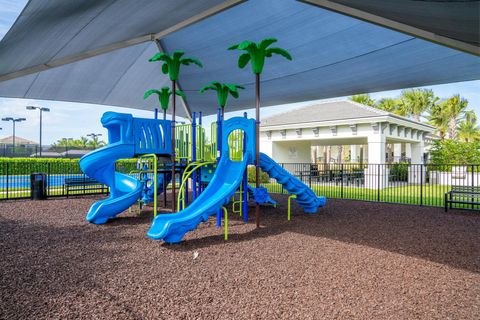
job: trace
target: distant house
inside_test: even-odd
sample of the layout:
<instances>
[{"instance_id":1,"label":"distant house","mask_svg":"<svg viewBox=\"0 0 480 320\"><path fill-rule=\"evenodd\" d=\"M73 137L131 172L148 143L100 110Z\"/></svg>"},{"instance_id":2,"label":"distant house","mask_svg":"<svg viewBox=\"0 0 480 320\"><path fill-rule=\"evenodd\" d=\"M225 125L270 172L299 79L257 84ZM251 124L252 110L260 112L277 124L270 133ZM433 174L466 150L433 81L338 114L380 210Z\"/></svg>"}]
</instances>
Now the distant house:
<instances>
[{"instance_id":1,"label":"distant house","mask_svg":"<svg viewBox=\"0 0 480 320\"><path fill-rule=\"evenodd\" d=\"M37 146L40 145L36 142L17 136L15 136L15 146ZM13 145L13 136L10 136L0 139L0 145Z\"/></svg>"},{"instance_id":2,"label":"distant house","mask_svg":"<svg viewBox=\"0 0 480 320\"><path fill-rule=\"evenodd\" d=\"M28 157L32 154L36 153L38 150L39 144L36 142L17 136L15 136L15 151L13 148L13 136L10 136L0 139L0 157L10 157L14 156L21 157Z\"/></svg>"},{"instance_id":3,"label":"distant house","mask_svg":"<svg viewBox=\"0 0 480 320\"><path fill-rule=\"evenodd\" d=\"M423 163L425 147L434 131L432 126L348 100L324 102L292 110L265 118L261 123L261 151L269 155L278 162L303 163L317 162L324 163L355 162L379 164L404 160L414 163Z\"/></svg>"}]
</instances>

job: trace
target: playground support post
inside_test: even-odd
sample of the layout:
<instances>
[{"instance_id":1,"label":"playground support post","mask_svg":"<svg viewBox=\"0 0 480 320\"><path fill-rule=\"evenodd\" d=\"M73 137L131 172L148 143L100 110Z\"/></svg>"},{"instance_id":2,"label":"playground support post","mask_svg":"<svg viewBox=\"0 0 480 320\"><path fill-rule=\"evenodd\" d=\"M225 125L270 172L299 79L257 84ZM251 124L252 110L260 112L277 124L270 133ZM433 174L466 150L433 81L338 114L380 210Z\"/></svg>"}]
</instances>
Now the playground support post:
<instances>
[{"instance_id":1,"label":"playground support post","mask_svg":"<svg viewBox=\"0 0 480 320\"><path fill-rule=\"evenodd\" d=\"M176 85L176 81L172 80L172 115L172 154L171 158L172 162L171 166L172 184L171 196L172 202L172 212L176 212L175 205L176 201L175 193L176 181L175 172L176 174L175 167L176 157L175 153L176 145L175 129L176 105L176 97L175 93Z\"/></svg>"},{"instance_id":2,"label":"playground support post","mask_svg":"<svg viewBox=\"0 0 480 320\"><path fill-rule=\"evenodd\" d=\"M197 158L196 149L196 114L194 111L192 114L192 135L191 133L192 139L192 151L191 162L195 162ZM192 201L196 200L197 194L196 196L197 186L197 174L195 171L192 176ZM188 194L188 189L187 192Z\"/></svg>"},{"instance_id":3,"label":"playground support post","mask_svg":"<svg viewBox=\"0 0 480 320\"><path fill-rule=\"evenodd\" d=\"M222 145L221 147L222 139L222 114L220 106L217 110L217 160L217 164L218 164L221 154L220 155L221 151ZM221 219L222 211L220 208L217 213L217 227L221 227Z\"/></svg>"},{"instance_id":4,"label":"playground support post","mask_svg":"<svg viewBox=\"0 0 480 320\"><path fill-rule=\"evenodd\" d=\"M260 152L259 145L260 141L259 137L260 131L260 74L256 72L256 82L255 86L256 96L256 144L255 167L256 188L260 188L260 178L259 180L260 174L259 160ZM260 226L260 207L258 203L256 203L255 215L256 227L259 228Z\"/></svg>"},{"instance_id":5,"label":"playground support post","mask_svg":"<svg viewBox=\"0 0 480 320\"><path fill-rule=\"evenodd\" d=\"M247 167L243 175L242 185L243 185L242 201L243 211L243 219L245 223L248 222L248 167ZM243 138L243 144L244 148L243 153L245 154L246 139L246 135L244 133ZM247 118L247 114L248 113L244 112L244 117Z\"/></svg>"}]
</instances>

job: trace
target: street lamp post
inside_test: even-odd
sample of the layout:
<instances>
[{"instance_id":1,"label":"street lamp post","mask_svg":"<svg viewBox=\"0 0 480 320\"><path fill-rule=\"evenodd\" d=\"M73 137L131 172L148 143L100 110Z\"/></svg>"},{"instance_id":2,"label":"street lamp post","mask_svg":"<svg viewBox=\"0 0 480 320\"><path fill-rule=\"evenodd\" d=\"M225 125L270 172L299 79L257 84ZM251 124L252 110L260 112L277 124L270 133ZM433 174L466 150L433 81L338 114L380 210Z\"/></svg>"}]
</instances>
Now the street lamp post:
<instances>
[{"instance_id":1,"label":"street lamp post","mask_svg":"<svg viewBox=\"0 0 480 320\"><path fill-rule=\"evenodd\" d=\"M26 121L26 118L20 118L6 117L1 119L3 120L1 121L12 121L13 135L13 140L12 138L13 145L12 154L15 155L15 126L16 122Z\"/></svg>"},{"instance_id":2,"label":"street lamp post","mask_svg":"<svg viewBox=\"0 0 480 320\"><path fill-rule=\"evenodd\" d=\"M33 106L26 106L26 109L29 110L36 110L36 109L40 111L40 128L39 139L40 149L39 154L41 158L42 155L42 113L45 112L49 112L50 110L49 108Z\"/></svg>"}]
</instances>

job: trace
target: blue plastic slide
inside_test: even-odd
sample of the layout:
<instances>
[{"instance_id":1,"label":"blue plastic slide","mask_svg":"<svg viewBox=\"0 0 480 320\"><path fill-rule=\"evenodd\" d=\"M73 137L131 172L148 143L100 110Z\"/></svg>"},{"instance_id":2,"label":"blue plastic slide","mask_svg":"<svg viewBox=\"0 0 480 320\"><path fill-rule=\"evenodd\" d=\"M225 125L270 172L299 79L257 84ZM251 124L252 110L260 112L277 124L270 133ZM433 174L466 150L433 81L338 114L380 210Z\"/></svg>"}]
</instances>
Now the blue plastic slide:
<instances>
[{"instance_id":1,"label":"blue plastic slide","mask_svg":"<svg viewBox=\"0 0 480 320\"><path fill-rule=\"evenodd\" d=\"M141 197L144 188L142 183L135 178L115 171L115 161L124 158L131 158L137 155L146 154L171 154L171 144L169 134L171 127L170 121L153 119L133 118L132 114L127 114L112 112L105 112L101 120L103 126L108 129L108 136L109 144L105 147L96 150L80 158L80 167L86 175L110 187L110 194L109 198L97 202L92 205L86 217L87 221L97 224L101 224L121 213L130 207ZM149 194L146 199L153 198L153 194Z\"/></svg>"},{"instance_id":2,"label":"blue plastic slide","mask_svg":"<svg viewBox=\"0 0 480 320\"><path fill-rule=\"evenodd\" d=\"M248 186L247 188L249 196L254 199L257 203L261 205L266 204L274 206L278 205L277 204L277 202L271 198L266 188L261 186L258 188L253 187L249 185Z\"/></svg>"},{"instance_id":3,"label":"blue plastic slide","mask_svg":"<svg viewBox=\"0 0 480 320\"><path fill-rule=\"evenodd\" d=\"M180 242L186 233L195 229L199 223L207 221L210 215L216 214L221 207L227 204L238 188L243 178L243 174L249 164L253 163L253 155L255 151L255 123L253 119L248 119L241 117L235 117L227 120L223 123L222 146L222 156L219 161L214 175L207 187L198 198L185 209L177 213L157 215L152 224L152 225L146 236L157 240L162 239L168 243L175 243ZM243 130L246 136L245 152L241 161L234 161L229 158L228 141L228 136L232 131L238 129Z\"/></svg>"},{"instance_id":4,"label":"blue plastic slide","mask_svg":"<svg viewBox=\"0 0 480 320\"><path fill-rule=\"evenodd\" d=\"M137 201L141 195L143 190L143 184L133 177L121 173L115 172L115 160L123 158L129 158L133 157L133 146L120 143L116 143L94 151L81 158L80 163L83 172L88 176L110 187L110 197L104 200L94 203L90 209L86 217L87 221L97 224L105 223L108 219L113 217L127 209Z\"/></svg>"},{"instance_id":5,"label":"blue plastic slide","mask_svg":"<svg viewBox=\"0 0 480 320\"><path fill-rule=\"evenodd\" d=\"M313 190L312 190L297 178L292 175L272 159L263 153L260 153L260 168L272 178L276 179L289 193L297 196L295 200L303 208L305 213L316 213L318 208L324 206L326 202L326 197L317 197Z\"/></svg>"}]
</instances>

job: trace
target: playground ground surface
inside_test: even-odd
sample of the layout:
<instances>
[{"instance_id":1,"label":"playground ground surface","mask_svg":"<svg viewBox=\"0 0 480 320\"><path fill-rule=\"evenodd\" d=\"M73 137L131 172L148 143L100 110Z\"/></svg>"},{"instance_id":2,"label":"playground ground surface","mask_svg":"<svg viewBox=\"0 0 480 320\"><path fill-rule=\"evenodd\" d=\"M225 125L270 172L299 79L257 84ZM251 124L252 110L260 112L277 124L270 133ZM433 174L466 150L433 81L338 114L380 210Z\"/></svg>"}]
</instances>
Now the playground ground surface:
<instances>
[{"instance_id":1,"label":"playground ground surface","mask_svg":"<svg viewBox=\"0 0 480 320\"><path fill-rule=\"evenodd\" d=\"M230 239L223 241L223 229L217 229L213 219L186 236L186 242L174 246L150 240L145 236L152 217L151 211L138 216L125 214L109 224L98 226L85 223L84 216L89 207L99 197L60 199L38 202L26 201L0 201L0 318L11 319L308 319L480 319L480 214L455 210L446 213L440 208L339 200L330 200L318 215L305 215L295 204L291 222L286 220L286 195L273 195L280 203L280 208L262 208L262 229L254 229L252 208L250 224L245 224L230 214Z\"/></svg>"}]
</instances>

